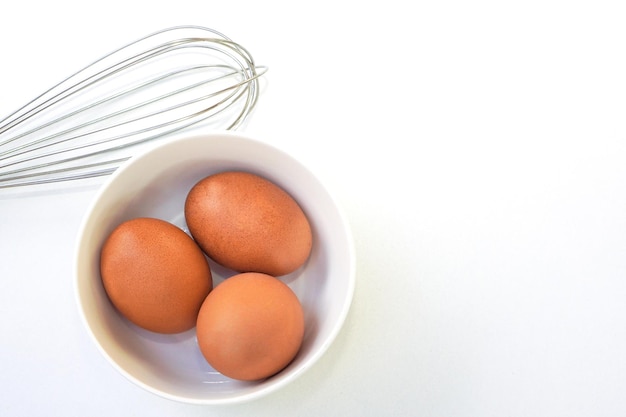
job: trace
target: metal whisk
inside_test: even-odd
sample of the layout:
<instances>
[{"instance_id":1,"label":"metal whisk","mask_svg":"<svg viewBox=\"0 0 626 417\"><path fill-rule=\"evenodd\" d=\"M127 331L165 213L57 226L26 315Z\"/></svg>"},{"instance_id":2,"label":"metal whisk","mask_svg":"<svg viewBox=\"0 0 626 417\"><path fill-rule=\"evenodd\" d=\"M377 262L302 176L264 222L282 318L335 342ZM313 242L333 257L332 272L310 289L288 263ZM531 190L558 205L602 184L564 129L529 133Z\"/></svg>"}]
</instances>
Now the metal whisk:
<instances>
[{"instance_id":1,"label":"metal whisk","mask_svg":"<svg viewBox=\"0 0 626 417\"><path fill-rule=\"evenodd\" d=\"M259 77L266 73L267 67L256 66L250 53L240 45L212 29L195 26L180 26L159 31L132 42L100 58L64 80L0 121L0 188L6 188L96 177L110 174L139 149L154 140L193 126L205 125L214 129L234 130L241 126L254 108L259 95Z\"/></svg>"}]
</instances>

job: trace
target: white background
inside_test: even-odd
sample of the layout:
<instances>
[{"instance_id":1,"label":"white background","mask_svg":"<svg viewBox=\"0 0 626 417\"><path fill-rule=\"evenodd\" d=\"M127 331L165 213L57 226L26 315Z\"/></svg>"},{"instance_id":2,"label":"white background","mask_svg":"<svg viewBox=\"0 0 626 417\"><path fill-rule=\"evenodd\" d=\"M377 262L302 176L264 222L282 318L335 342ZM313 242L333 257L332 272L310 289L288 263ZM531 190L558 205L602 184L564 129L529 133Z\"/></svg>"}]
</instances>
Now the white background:
<instances>
[{"instance_id":1,"label":"white background","mask_svg":"<svg viewBox=\"0 0 626 417\"><path fill-rule=\"evenodd\" d=\"M626 412L626 16L618 1L370 1L178 1L162 4L139 0L88 2L61 0L52 2L14 2L2 12L0 31L0 114L4 115L100 55L159 28L193 23L217 29L249 49L258 63L270 67L258 108L245 131L287 151L310 167L338 196L349 217L358 253L357 285L353 305L341 334L324 357L295 383L261 400L237 406L204 407L181 404L148 393L124 379L100 355L80 323L72 287L72 257L79 224L98 187L88 186L68 191L0 192L0 415L5 416L564 416L625 416Z\"/></svg>"}]
</instances>

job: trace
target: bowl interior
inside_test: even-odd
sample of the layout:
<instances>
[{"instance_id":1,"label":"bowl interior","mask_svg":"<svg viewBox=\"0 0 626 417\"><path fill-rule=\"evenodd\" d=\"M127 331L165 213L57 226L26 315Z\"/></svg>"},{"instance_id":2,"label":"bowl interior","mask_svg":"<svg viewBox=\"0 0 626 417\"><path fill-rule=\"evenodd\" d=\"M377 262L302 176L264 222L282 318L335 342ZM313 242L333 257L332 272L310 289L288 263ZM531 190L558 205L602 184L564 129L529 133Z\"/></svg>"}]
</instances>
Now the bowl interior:
<instances>
[{"instance_id":1,"label":"bowl interior","mask_svg":"<svg viewBox=\"0 0 626 417\"><path fill-rule=\"evenodd\" d=\"M103 354L127 378L148 390L165 397L186 402L210 404L245 401L268 393L292 380L315 362L330 345L343 323L351 302L354 288L354 249L347 223L335 201L319 181L301 164L283 152L256 140L230 132L179 139L166 142L131 160L116 172L101 189L88 211L79 232L75 266L75 285L79 310L90 333ZM301 206L308 217L313 230L314 242L310 258L300 270L280 278L292 288L302 303L305 313L305 334L302 347L294 361L279 374L260 382L244 382L232 380L214 371L205 361L198 348L194 330L175 335L161 335L142 330L123 319L111 305L102 286L99 271L100 248L110 232L123 221L140 216L154 217L169 221L187 231L184 215L184 203L187 193L196 182L207 175L228 169L244 170L266 177L288 191ZM211 262L214 286L234 273Z\"/></svg>"}]
</instances>

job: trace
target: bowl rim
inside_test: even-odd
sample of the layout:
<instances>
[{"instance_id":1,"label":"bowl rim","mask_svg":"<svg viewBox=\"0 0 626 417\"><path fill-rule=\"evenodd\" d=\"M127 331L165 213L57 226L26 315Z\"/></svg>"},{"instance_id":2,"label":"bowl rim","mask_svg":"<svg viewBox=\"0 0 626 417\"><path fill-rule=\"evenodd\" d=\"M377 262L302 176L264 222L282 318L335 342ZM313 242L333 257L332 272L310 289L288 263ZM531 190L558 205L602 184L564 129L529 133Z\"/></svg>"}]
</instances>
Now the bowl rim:
<instances>
[{"instance_id":1,"label":"bowl rim","mask_svg":"<svg viewBox=\"0 0 626 417\"><path fill-rule=\"evenodd\" d=\"M90 338L107 362L128 380L147 391L164 398L189 404L208 405L217 405L243 403L258 399L276 391L294 381L311 368L325 354L336 339L344 325L353 301L356 284L356 249L348 217L335 194L312 170L301 161L279 148L250 135L231 131L216 131L200 134L168 138L140 151L125 162L102 183L88 205L81 220L75 240L75 246L73 254L73 288L75 301L81 321ZM272 152L279 153L295 162L321 185L331 201L343 227L342 234L346 237L348 258L347 260L346 293L336 318L322 344L315 350L286 378L279 379L258 390L228 397L203 399L175 394L153 387L133 375L116 362L100 343L86 315L79 285L81 243L85 237L93 213L111 185L137 161L146 157L164 147L172 146L177 143L199 140L201 138L234 138L270 148Z\"/></svg>"}]
</instances>

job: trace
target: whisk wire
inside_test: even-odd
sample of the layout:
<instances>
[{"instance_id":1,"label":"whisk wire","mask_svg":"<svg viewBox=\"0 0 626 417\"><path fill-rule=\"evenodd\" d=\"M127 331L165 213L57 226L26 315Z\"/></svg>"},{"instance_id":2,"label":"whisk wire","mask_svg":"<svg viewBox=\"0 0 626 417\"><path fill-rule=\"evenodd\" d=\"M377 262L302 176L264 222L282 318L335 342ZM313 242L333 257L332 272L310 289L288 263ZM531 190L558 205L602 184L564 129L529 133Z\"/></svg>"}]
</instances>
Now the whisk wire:
<instances>
[{"instance_id":1,"label":"whisk wire","mask_svg":"<svg viewBox=\"0 0 626 417\"><path fill-rule=\"evenodd\" d=\"M0 121L0 134L1 134L16 124L23 120L21 118L11 119L27 108L51 93L57 88L91 68L94 67L101 62L149 39L169 32L173 32L181 30L198 30L204 32L208 32L215 36L214 41L221 39L230 41L225 35L213 29L199 26L188 26L178 26L157 31L136 40L110 52L77 71L42 93L24 105L8 115ZM240 48L247 56L251 58L250 54L242 47ZM37 109L38 105L31 110ZM124 61L117 63L121 65ZM1 146L5 142L0 142ZM250 58L249 62L253 62ZM10 121L15 120L15 123Z\"/></svg>"},{"instance_id":2,"label":"whisk wire","mask_svg":"<svg viewBox=\"0 0 626 417\"><path fill-rule=\"evenodd\" d=\"M245 121L257 103L259 92L259 78L265 74L267 67L257 66L247 50L214 30L197 26L181 26L155 32L110 53L73 74L0 121L0 188L47 183L107 175L132 156L136 146L205 122L210 122L226 130L236 129ZM143 43L157 36L175 36L154 46L144 47ZM179 32L199 32L206 36L177 36ZM163 64L174 65L155 75L148 70L160 69ZM122 56L132 47L141 47L139 52L130 51L130 56ZM121 87L110 87L112 81L123 83ZM178 82L186 82L188 78L193 78L192 82L179 86ZM157 91L146 99L141 95ZM190 63L182 58L196 58Z\"/></svg>"},{"instance_id":3,"label":"whisk wire","mask_svg":"<svg viewBox=\"0 0 626 417\"><path fill-rule=\"evenodd\" d=\"M200 82L137 104L91 120L56 133L22 145L1 153L0 156L17 156L33 150L39 150L56 144L73 140L96 133L135 122L187 106L218 95L225 92L245 86L250 80L247 80L200 97L181 103L138 117L101 128L86 132L82 134L54 142L50 140L81 129L124 114L173 96L218 80L217 78ZM96 102L23 133L12 139L17 139L37 131L105 103L133 92L150 84L161 81L167 77L181 71L177 71L158 78L127 91L115 94ZM150 129L158 129L167 123L159 125L150 126ZM224 78L236 74L231 72L220 77ZM22 161L16 161L11 164L7 164L0 167L7 167ZM183 117L168 123L183 121ZM137 131L127 134L139 133L147 130ZM264 67L257 67L257 70L264 70ZM215 104L205 110L213 109ZM223 99L219 104L224 103L227 99ZM119 139L119 136L108 140ZM232 97L236 92L226 98ZM262 74L254 76L258 78Z\"/></svg>"},{"instance_id":4,"label":"whisk wire","mask_svg":"<svg viewBox=\"0 0 626 417\"><path fill-rule=\"evenodd\" d=\"M73 161L84 158L98 155L104 152L110 152L122 149L152 140L160 136L173 133L201 122L206 119L214 116L219 112L225 111L228 107L218 107L228 101L237 101L246 91L242 91L235 97L236 92L224 98L219 102L209 107L195 113L187 115L178 119L155 125L151 125L142 129L122 134L117 136L109 137L96 141L58 150L40 154L16 161L0 166L0 168L5 168L26 162L30 162L47 157L58 155L72 151L88 148L98 144L110 143L115 141L137 135L169 126L176 123L195 118L216 108L218 108L217 112L212 113L207 116L195 120L191 123L186 124L157 135L110 147L103 151L100 150L70 158L66 158L47 163L22 168L4 172L3 175L11 175L26 171L38 169ZM53 144L47 144L37 149L76 139L116 127L118 127L149 117L174 109L173 108L161 110L151 114L97 130L92 131L79 135L71 137ZM211 96L221 93L225 91L246 85L246 81L211 94ZM112 161L104 161L100 164L107 164ZM114 161L117 162L124 161L129 158ZM66 172L72 169L69 168L62 171ZM0 183L5 180L0 177ZM187 102L182 105L190 104L192 102ZM194 101L198 101L203 98L199 98ZM174 107L176 108L183 106L179 105ZM12 156L24 154L24 152ZM17 177L11 177L11 179L17 179ZM258 78L262 73L255 76ZM89 166L94 166L98 164L92 164ZM83 166L76 169L81 169L85 166ZM49 173L56 173L56 170ZM256 67L262 69L265 67ZM237 118L233 124L237 122Z\"/></svg>"}]
</instances>

